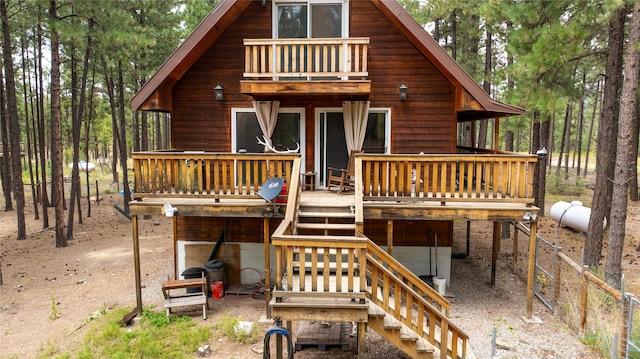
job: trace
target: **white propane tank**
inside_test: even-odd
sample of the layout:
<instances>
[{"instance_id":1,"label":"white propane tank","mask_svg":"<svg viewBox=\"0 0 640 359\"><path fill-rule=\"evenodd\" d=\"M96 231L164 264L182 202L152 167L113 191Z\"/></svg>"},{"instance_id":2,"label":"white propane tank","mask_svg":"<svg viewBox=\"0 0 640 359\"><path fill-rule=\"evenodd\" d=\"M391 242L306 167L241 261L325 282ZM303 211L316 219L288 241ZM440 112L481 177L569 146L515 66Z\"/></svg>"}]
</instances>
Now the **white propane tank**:
<instances>
[{"instance_id":1,"label":"white propane tank","mask_svg":"<svg viewBox=\"0 0 640 359\"><path fill-rule=\"evenodd\" d=\"M562 201L559 201L552 206L550 210L550 214L553 219L561 224L582 232L587 233L591 213L591 209L583 206L583 203L579 201L573 201L570 203ZM606 218L603 222L603 228L606 227Z\"/></svg>"}]
</instances>

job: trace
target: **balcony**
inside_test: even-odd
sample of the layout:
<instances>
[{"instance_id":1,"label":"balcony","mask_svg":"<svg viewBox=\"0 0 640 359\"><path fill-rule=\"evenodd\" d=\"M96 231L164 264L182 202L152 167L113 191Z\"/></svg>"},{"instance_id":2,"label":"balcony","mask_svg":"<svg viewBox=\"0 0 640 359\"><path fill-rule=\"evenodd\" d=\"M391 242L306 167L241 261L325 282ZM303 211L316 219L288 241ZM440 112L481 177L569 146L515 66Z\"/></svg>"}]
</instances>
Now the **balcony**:
<instances>
[{"instance_id":1,"label":"balcony","mask_svg":"<svg viewBox=\"0 0 640 359\"><path fill-rule=\"evenodd\" d=\"M242 93L259 96L280 94L301 95L315 94L320 95L369 95L371 88L370 81L366 79L368 75L367 67L369 38L317 38L313 39L244 39L245 61L244 81L240 81Z\"/></svg>"}]
</instances>

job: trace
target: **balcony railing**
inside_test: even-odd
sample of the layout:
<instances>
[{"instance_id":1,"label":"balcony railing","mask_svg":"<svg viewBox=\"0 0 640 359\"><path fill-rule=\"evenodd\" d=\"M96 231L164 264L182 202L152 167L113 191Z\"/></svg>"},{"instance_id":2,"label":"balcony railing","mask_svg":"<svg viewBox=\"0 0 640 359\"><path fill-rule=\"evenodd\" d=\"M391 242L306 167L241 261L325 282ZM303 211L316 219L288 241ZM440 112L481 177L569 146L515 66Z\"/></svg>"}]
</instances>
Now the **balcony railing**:
<instances>
[{"instance_id":1,"label":"balcony railing","mask_svg":"<svg viewBox=\"0 0 640 359\"><path fill-rule=\"evenodd\" d=\"M358 77L363 78L368 76L367 61L369 38L318 38L314 39L245 39L245 67L244 78L303 78L307 77L324 80L334 78L346 79L350 77Z\"/></svg>"},{"instance_id":2,"label":"balcony railing","mask_svg":"<svg viewBox=\"0 0 640 359\"><path fill-rule=\"evenodd\" d=\"M533 203L533 181L537 157L529 155L375 155L362 154L356 157L356 168L362 168L362 187L365 200L413 200L426 201L430 200L443 202L452 201L497 201Z\"/></svg>"},{"instance_id":3,"label":"balcony railing","mask_svg":"<svg viewBox=\"0 0 640 359\"><path fill-rule=\"evenodd\" d=\"M132 154L135 180L134 193L134 198L155 197L197 197L220 198L256 198L263 183L268 179L274 177L284 178L285 183L290 183L293 161L300 155L266 154L244 154L200 152L140 152Z\"/></svg>"}]
</instances>

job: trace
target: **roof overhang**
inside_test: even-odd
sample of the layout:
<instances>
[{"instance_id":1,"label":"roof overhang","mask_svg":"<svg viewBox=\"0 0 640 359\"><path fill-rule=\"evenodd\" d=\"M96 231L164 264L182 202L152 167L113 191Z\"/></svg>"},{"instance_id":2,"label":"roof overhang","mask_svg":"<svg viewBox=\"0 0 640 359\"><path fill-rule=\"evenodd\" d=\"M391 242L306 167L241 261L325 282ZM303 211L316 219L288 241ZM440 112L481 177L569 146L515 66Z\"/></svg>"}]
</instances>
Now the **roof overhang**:
<instances>
[{"instance_id":1,"label":"roof overhang","mask_svg":"<svg viewBox=\"0 0 640 359\"><path fill-rule=\"evenodd\" d=\"M171 95L172 87L219 37L228 27L246 8L252 0L226 0L220 2L163 64L132 99L131 104L133 110L171 111Z\"/></svg>"}]
</instances>

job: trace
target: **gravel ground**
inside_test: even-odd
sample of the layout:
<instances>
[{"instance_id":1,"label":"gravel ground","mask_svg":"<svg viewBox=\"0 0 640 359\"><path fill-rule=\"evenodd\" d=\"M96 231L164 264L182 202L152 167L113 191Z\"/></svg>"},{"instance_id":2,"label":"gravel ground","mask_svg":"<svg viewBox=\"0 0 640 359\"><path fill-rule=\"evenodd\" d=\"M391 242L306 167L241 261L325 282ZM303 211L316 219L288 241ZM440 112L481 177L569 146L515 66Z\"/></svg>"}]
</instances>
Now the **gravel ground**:
<instances>
[{"instance_id":1,"label":"gravel ground","mask_svg":"<svg viewBox=\"0 0 640 359\"><path fill-rule=\"evenodd\" d=\"M98 206L92 207L92 216L76 227L76 236L68 247L55 249L54 231L38 229L40 222L30 220L28 224L29 239L22 241L15 240L14 213L1 212L0 240L0 260L4 282L0 289L0 358L30 358L52 346L59 352L73 347L82 340L85 328L78 329L86 318L105 306L135 306L135 291L130 222L112 208L121 199L116 195L110 195ZM525 312L526 285L512 271L509 255L511 241L504 242L498 263L496 287L489 286L491 236L485 228L490 224L481 224L483 229L474 228L471 255L465 259L453 260L450 292L453 296L450 315L455 323L470 336L471 346L477 358L491 358L492 328L498 329L498 343L510 348L496 350L497 358L595 358L558 319L534 299L534 315L542 320L542 324L527 324L520 318ZM140 221L143 297L145 305L162 306L161 283L173 272L171 222L166 217ZM206 325L214 325L218 316L229 313L248 321L257 321L264 313L264 300L227 296L220 300L213 300ZM214 350L213 358L262 358L262 343L239 345L227 342L225 338L214 338L210 344ZM367 358L407 358L404 354L378 335L369 330L365 345ZM355 352L332 348L326 351L308 348L296 353L296 358L356 358ZM54 320L49 319L54 299L61 316ZM195 321L203 321L196 310L193 315ZM350 338L350 347L355 349L355 338Z\"/></svg>"}]
</instances>

